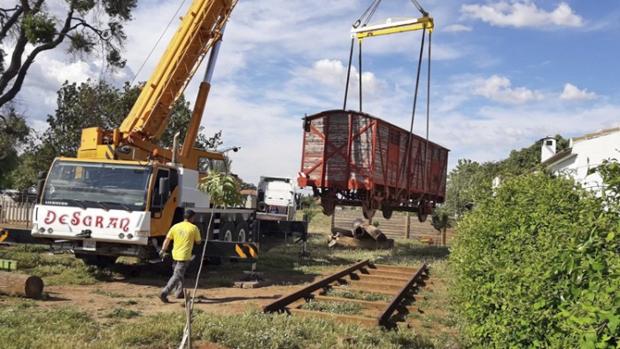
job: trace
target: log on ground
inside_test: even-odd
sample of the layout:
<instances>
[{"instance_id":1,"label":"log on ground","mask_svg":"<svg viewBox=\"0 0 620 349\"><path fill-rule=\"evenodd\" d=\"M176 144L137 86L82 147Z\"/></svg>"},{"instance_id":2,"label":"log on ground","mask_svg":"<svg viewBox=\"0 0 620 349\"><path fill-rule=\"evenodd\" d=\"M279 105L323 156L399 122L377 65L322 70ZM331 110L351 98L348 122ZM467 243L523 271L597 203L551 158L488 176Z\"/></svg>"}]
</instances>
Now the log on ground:
<instances>
[{"instance_id":1,"label":"log on ground","mask_svg":"<svg viewBox=\"0 0 620 349\"><path fill-rule=\"evenodd\" d=\"M329 244L329 247L340 247L356 249L358 248L363 249L390 249L394 247L394 239L387 239L380 241L376 241L372 239L358 239L350 237L344 236L340 236L338 237L333 237Z\"/></svg>"},{"instance_id":2,"label":"log on ground","mask_svg":"<svg viewBox=\"0 0 620 349\"><path fill-rule=\"evenodd\" d=\"M11 296L18 296L30 298L40 298L43 293L44 284L41 278L27 275L9 272L0 272L0 293Z\"/></svg>"},{"instance_id":3,"label":"log on ground","mask_svg":"<svg viewBox=\"0 0 620 349\"><path fill-rule=\"evenodd\" d=\"M372 239L376 241L385 241L388 239L385 235L381 230L374 226L367 224L359 224L353 231L353 236L358 239Z\"/></svg>"},{"instance_id":4,"label":"log on ground","mask_svg":"<svg viewBox=\"0 0 620 349\"><path fill-rule=\"evenodd\" d=\"M333 227L332 230L332 235L337 236L346 236L353 237L353 231L349 229L337 228L339 227Z\"/></svg>"}]
</instances>

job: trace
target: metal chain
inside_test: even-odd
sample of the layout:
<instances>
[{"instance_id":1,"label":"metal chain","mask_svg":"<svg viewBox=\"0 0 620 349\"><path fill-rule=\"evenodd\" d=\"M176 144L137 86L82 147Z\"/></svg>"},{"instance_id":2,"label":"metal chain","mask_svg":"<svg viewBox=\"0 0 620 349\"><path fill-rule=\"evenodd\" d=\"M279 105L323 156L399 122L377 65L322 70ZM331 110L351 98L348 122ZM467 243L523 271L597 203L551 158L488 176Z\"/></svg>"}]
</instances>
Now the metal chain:
<instances>
[{"instance_id":1,"label":"metal chain","mask_svg":"<svg viewBox=\"0 0 620 349\"><path fill-rule=\"evenodd\" d=\"M424 10L417 0L411 0L411 1L413 4L423 16L428 16L428 12Z\"/></svg>"},{"instance_id":2,"label":"metal chain","mask_svg":"<svg viewBox=\"0 0 620 349\"><path fill-rule=\"evenodd\" d=\"M420 75L422 62L425 43L426 29L423 29L418 62L417 69L415 85L413 106L412 111L411 120L405 155L406 156L405 161L403 168L401 172L401 176L405 175L404 171L408 171L410 155L411 147L412 135L415 118L419 86ZM409 178L407 177L407 182L406 189L409 190Z\"/></svg>"},{"instance_id":3,"label":"metal chain","mask_svg":"<svg viewBox=\"0 0 620 349\"><path fill-rule=\"evenodd\" d=\"M428 181L427 179L428 175L428 171L426 168L428 161L428 149L429 139L430 117L430 107L431 71L431 64L432 42L432 32L429 32L428 43L429 46L428 51L428 60L427 83L426 111L426 131L425 154L425 160L424 164L425 168L424 175L424 190L426 193Z\"/></svg>"},{"instance_id":4,"label":"metal chain","mask_svg":"<svg viewBox=\"0 0 620 349\"><path fill-rule=\"evenodd\" d=\"M373 0L371 4L369 6L363 13L353 24L353 28L358 28L360 25L365 26L366 26L376 11L378 7L382 0ZM363 21L363 25L362 24Z\"/></svg>"}]
</instances>

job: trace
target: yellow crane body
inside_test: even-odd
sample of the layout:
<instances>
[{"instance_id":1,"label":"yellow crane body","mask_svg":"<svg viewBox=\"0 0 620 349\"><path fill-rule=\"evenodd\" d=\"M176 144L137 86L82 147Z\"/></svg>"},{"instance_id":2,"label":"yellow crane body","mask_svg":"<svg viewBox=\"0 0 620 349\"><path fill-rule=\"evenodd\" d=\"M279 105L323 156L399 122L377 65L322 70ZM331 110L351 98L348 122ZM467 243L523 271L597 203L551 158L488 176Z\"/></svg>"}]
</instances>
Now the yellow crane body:
<instances>
[{"instance_id":1,"label":"yellow crane body","mask_svg":"<svg viewBox=\"0 0 620 349\"><path fill-rule=\"evenodd\" d=\"M157 142L167 127L173 105L184 90L205 56L221 39L224 27L238 0L195 0L190 6L181 23L150 78L145 83L134 105L118 129L106 130L96 127L83 129L81 143L78 153L78 158L100 159L104 161L118 159L143 161L149 159L158 159L166 162L172 160L172 150L159 147ZM224 159L221 154L193 148L204 107L210 87L210 82L202 82L182 152L183 156L179 160L186 168L197 169L199 158ZM125 145L124 151L118 151Z\"/></svg>"}]
</instances>

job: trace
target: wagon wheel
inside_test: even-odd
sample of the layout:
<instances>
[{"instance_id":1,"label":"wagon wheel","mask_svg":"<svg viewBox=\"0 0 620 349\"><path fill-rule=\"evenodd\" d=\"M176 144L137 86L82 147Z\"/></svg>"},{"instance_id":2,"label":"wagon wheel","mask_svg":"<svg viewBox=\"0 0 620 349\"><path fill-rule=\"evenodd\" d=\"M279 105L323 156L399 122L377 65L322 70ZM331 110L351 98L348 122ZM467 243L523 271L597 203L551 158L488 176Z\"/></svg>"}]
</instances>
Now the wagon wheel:
<instances>
[{"instance_id":1,"label":"wagon wheel","mask_svg":"<svg viewBox=\"0 0 620 349\"><path fill-rule=\"evenodd\" d=\"M382 212L383 216L385 219L389 219L392 217L393 211L393 207L390 205L384 205L386 206L382 207Z\"/></svg>"},{"instance_id":2,"label":"wagon wheel","mask_svg":"<svg viewBox=\"0 0 620 349\"><path fill-rule=\"evenodd\" d=\"M418 218L419 222L424 223L426 220L428 216L428 214L427 213L423 213L419 211L418 212Z\"/></svg>"},{"instance_id":3,"label":"wagon wheel","mask_svg":"<svg viewBox=\"0 0 620 349\"><path fill-rule=\"evenodd\" d=\"M373 218L376 212L376 208L374 207L370 201L370 199L367 199L362 201L362 209L363 215L366 219L370 219L369 220Z\"/></svg>"},{"instance_id":4,"label":"wagon wheel","mask_svg":"<svg viewBox=\"0 0 620 349\"><path fill-rule=\"evenodd\" d=\"M328 196L327 195L321 197L321 202L322 210L324 215L330 216L335 212L336 200L334 197Z\"/></svg>"},{"instance_id":5,"label":"wagon wheel","mask_svg":"<svg viewBox=\"0 0 620 349\"><path fill-rule=\"evenodd\" d=\"M421 223L425 222L428 217L428 205L426 201L422 200L421 200L418 206L417 213L418 219Z\"/></svg>"}]
</instances>

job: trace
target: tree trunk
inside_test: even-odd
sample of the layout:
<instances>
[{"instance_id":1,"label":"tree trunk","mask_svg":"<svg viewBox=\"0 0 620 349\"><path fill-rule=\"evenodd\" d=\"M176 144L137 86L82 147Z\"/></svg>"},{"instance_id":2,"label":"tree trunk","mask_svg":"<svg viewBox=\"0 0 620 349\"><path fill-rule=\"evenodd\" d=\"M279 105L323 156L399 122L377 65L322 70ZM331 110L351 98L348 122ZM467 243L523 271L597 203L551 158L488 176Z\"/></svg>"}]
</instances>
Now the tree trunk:
<instances>
[{"instance_id":1,"label":"tree trunk","mask_svg":"<svg viewBox=\"0 0 620 349\"><path fill-rule=\"evenodd\" d=\"M38 277L8 272L0 272L0 293L11 296L20 296L30 298L38 298L42 297L44 285L42 279Z\"/></svg>"}]
</instances>

